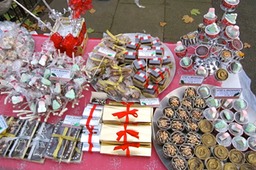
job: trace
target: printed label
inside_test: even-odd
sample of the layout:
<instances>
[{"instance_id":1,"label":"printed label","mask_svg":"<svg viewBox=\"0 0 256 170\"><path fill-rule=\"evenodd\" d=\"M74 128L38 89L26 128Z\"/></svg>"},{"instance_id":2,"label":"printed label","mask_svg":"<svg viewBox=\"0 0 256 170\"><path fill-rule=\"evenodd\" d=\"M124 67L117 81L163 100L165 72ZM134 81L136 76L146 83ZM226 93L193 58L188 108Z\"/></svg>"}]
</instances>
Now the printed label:
<instances>
[{"instance_id":1,"label":"printed label","mask_svg":"<svg viewBox=\"0 0 256 170\"><path fill-rule=\"evenodd\" d=\"M102 54L106 57L110 59L114 59L115 55L116 57L116 52L110 49L101 47L98 49L98 52Z\"/></svg>"},{"instance_id":2,"label":"printed label","mask_svg":"<svg viewBox=\"0 0 256 170\"><path fill-rule=\"evenodd\" d=\"M71 71L67 69L57 68L51 68L51 73L50 80L62 80L67 81L71 80Z\"/></svg>"},{"instance_id":3,"label":"printed label","mask_svg":"<svg viewBox=\"0 0 256 170\"><path fill-rule=\"evenodd\" d=\"M180 80L180 84L183 85L201 85L203 83L204 77L202 76L194 76L186 75L182 75Z\"/></svg>"},{"instance_id":4,"label":"printed label","mask_svg":"<svg viewBox=\"0 0 256 170\"><path fill-rule=\"evenodd\" d=\"M154 50L138 50L138 58L143 59L153 59L156 55L156 51Z\"/></svg>"},{"instance_id":5,"label":"printed label","mask_svg":"<svg viewBox=\"0 0 256 170\"><path fill-rule=\"evenodd\" d=\"M242 89L240 88L216 88L213 90L213 94L214 98L239 98L242 92Z\"/></svg>"},{"instance_id":6,"label":"printed label","mask_svg":"<svg viewBox=\"0 0 256 170\"><path fill-rule=\"evenodd\" d=\"M67 127L71 127L80 129L81 128L80 124L80 120L83 118L80 116L78 116L66 115L64 120L63 122L63 126Z\"/></svg>"},{"instance_id":7,"label":"printed label","mask_svg":"<svg viewBox=\"0 0 256 170\"><path fill-rule=\"evenodd\" d=\"M140 103L141 105L146 106L158 107L160 104L159 98L142 98L144 99L140 99Z\"/></svg>"}]
</instances>

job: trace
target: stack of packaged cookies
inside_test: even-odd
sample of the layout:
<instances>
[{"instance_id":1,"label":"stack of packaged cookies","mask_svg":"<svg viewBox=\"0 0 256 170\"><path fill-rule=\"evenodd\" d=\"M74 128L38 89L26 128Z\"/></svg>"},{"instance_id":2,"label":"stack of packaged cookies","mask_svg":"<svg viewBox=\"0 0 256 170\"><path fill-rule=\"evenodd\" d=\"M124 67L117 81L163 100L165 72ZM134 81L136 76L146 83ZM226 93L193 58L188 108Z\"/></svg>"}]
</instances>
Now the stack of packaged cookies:
<instances>
[{"instance_id":1,"label":"stack of packaged cookies","mask_svg":"<svg viewBox=\"0 0 256 170\"><path fill-rule=\"evenodd\" d=\"M105 105L103 113L103 120L102 129L100 135L101 146L100 153L105 154L119 155L134 156L151 156L151 140L152 134L151 125L153 109L150 107L135 107L130 103L123 103L123 106L115 106Z\"/></svg>"}]
</instances>

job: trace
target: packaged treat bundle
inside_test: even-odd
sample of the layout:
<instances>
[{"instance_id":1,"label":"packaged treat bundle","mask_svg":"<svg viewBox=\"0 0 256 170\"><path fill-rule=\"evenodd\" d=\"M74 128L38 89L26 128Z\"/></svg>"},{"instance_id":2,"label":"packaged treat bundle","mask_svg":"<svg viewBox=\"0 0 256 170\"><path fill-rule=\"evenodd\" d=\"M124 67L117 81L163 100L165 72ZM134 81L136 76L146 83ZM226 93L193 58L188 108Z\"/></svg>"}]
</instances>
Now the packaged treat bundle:
<instances>
[{"instance_id":1,"label":"packaged treat bundle","mask_svg":"<svg viewBox=\"0 0 256 170\"><path fill-rule=\"evenodd\" d=\"M99 152L100 150L100 142L99 137L101 128L101 122L103 110L103 106L94 104L88 104L85 108L84 110L82 119L80 120L80 124L83 128L81 136L81 141L83 146L82 149L84 151L95 152Z\"/></svg>"},{"instance_id":2,"label":"packaged treat bundle","mask_svg":"<svg viewBox=\"0 0 256 170\"><path fill-rule=\"evenodd\" d=\"M63 126L63 122L59 121L55 127L49 143L46 150L45 155L46 158L53 159L60 162L67 162L69 163L74 161L75 162L80 162L82 157L81 150L81 143L78 141L80 136L81 129L78 128L68 127ZM78 147L78 151L76 151L77 149Z\"/></svg>"},{"instance_id":3,"label":"packaged treat bundle","mask_svg":"<svg viewBox=\"0 0 256 170\"><path fill-rule=\"evenodd\" d=\"M92 78L92 86L98 91L105 91L113 99L119 101L127 101L138 100L143 97L157 97L159 93L163 91L172 80L174 73L174 69L175 69L173 57L168 48L162 43L156 43L158 39L147 34L120 34L115 36L107 31L107 36L102 39L101 43L96 46L93 51L89 54L89 58L86 65L87 74Z\"/></svg>"},{"instance_id":4,"label":"packaged treat bundle","mask_svg":"<svg viewBox=\"0 0 256 170\"><path fill-rule=\"evenodd\" d=\"M151 125L152 113L153 111L151 107L135 107L130 103L125 104L123 102L124 106L104 106L103 115L103 121L102 128L100 133L100 137L101 145L100 153L107 154L133 156L151 156L151 140L152 134Z\"/></svg>"}]
</instances>

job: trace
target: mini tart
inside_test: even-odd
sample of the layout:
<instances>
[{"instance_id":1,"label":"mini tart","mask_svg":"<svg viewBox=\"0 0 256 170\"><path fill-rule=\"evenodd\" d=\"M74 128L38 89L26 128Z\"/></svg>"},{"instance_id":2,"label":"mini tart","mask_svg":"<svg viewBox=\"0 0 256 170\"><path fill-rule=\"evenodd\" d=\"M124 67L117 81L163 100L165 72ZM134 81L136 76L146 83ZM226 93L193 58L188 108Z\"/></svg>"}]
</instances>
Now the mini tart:
<instances>
[{"instance_id":1,"label":"mini tart","mask_svg":"<svg viewBox=\"0 0 256 170\"><path fill-rule=\"evenodd\" d=\"M173 118L175 116L175 112L173 108L171 107L167 107L163 109L163 115L169 118Z\"/></svg>"},{"instance_id":2,"label":"mini tart","mask_svg":"<svg viewBox=\"0 0 256 170\"><path fill-rule=\"evenodd\" d=\"M191 170L203 170L204 169L204 165L202 161L198 158L195 157L188 160L188 169Z\"/></svg>"},{"instance_id":3,"label":"mini tart","mask_svg":"<svg viewBox=\"0 0 256 170\"><path fill-rule=\"evenodd\" d=\"M204 133L211 133L213 130L213 126L210 121L209 121L205 119L204 119L200 121L199 124L199 129Z\"/></svg>"},{"instance_id":4,"label":"mini tart","mask_svg":"<svg viewBox=\"0 0 256 170\"><path fill-rule=\"evenodd\" d=\"M229 155L229 152L227 148L223 146L219 145L217 145L213 148L213 152L214 156L220 160L224 160L223 161L227 159Z\"/></svg>"},{"instance_id":5,"label":"mini tart","mask_svg":"<svg viewBox=\"0 0 256 170\"><path fill-rule=\"evenodd\" d=\"M202 135L202 139L201 139L203 144L208 147L211 147L216 145L216 141L215 136L210 133L206 133Z\"/></svg>"},{"instance_id":6,"label":"mini tart","mask_svg":"<svg viewBox=\"0 0 256 170\"><path fill-rule=\"evenodd\" d=\"M229 154L229 159L232 163L236 164L240 164L240 165L244 163L245 162L245 158L244 154L240 151L239 151L236 149L232 149Z\"/></svg>"},{"instance_id":7,"label":"mini tart","mask_svg":"<svg viewBox=\"0 0 256 170\"><path fill-rule=\"evenodd\" d=\"M246 153L245 156L247 162L254 166L256 166L256 151L250 151Z\"/></svg>"},{"instance_id":8,"label":"mini tart","mask_svg":"<svg viewBox=\"0 0 256 170\"><path fill-rule=\"evenodd\" d=\"M165 143L163 146L163 151L164 155L166 158L170 158L176 156L178 152L178 151L177 147L173 144L168 142L169 143Z\"/></svg>"},{"instance_id":9,"label":"mini tart","mask_svg":"<svg viewBox=\"0 0 256 170\"><path fill-rule=\"evenodd\" d=\"M215 74L216 79L220 81L224 81L227 80L228 76L229 76L227 71L224 69L218 69Z\"/></svg>"},{"instance_id":10,"label":"mini tart","mask_svg":"<svg viewBox=\"0 0 256 170\"><path fill-rule=\"evenodd\" d=\"M205 160L210 157L211 153L209 149L210 148L208 148L204 145L198 145L195 147L195 151L194 152L196 153L194 153L199 159L204 160Z\"/></svg>"},{"instance_id":11,"label":"mini tart","mask_svg":"<svg viewBox=\"0 0 256 170\"><path fill-rule=\"evenodd\" d=\"M170 133L168 131L164 130L158 130L156 134L156 139L157 143L162 144L164 144L168 142L170 138Z\"/></svg>"},{"instance_id":12,"label":"mini tart","mask_svg":"<svg viewBox=\"0 0 256 170\"><path fill-rule=\"evenodd\" d=\"M222 170L222 165L221 161L216 158L211 157L209 158L205 161L206 167L208 170Z\"/></svg>"},{"instance_id":13,"label":"mini tart","mask_svg":"<svg viewBox=\"0 0 256 170\"><path fill-rule=\"evenodd\" d=\"M228 162L229 163L225 163L223 167L223 170L237 170L237 166L235 164Z\"/></svg>"},{"instance_id":14,"label":"mini tart","mask_svg":"<svg viewBox=\"0 0 256 170\"><path fill-rule=\"evenodd\" d=\"M160 117L157 121L157 125L159 129L163 129L166 130L170 129L170 127L171 121L169 120L170 119L164 116Z\"/></svg>"},{"instance_id":15,"label":"mini tart","mask_svg":"<svg viewBox=\"0 0 256 170\"><path fill-rule=\"evenodd\" d=\"M228 59L232 57L232 55L231 51L227 50L223 50L221 53L221 57L226 58L224 59Z\"/></svg>"},{"instance_id":16,"label":"mini tart","mask_svg":"<svg viewBox=\"0 0 256 170\"><path fill-rule=\"evenodd\" d=\"M184 94L184 98L193 98L197 96L196 89L192 87L188 87L187 89L186 87Z\"/></svg>"},{"instance_id":17,"label":"mini tart","mask_svg":"<svg viewBox=\"0 0 256 170\"><path fill-rule=\"evenodd\" d=\"M177 109L178 109L181 103L180 104L180 99L176 96L171 96L169 99L169 104L172 108L176 110Z\"/></svg>"}]
</instances>

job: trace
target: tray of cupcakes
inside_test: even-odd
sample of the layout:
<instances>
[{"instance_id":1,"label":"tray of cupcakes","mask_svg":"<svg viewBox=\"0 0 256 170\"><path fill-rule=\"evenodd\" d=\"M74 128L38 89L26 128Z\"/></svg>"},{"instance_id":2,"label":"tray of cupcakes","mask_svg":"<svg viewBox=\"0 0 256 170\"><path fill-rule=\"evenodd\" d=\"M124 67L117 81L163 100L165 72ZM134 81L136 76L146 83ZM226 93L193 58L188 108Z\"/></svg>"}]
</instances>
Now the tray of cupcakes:
<instances>
[{"instance_id":1,"label":"tray of cupcakes","mask_svg":"<svg viewBox=\"0 0 256 170\"><path fill-rule=\"evenodd\" d=\"M197 87L193 86L182 86L169 93L160 103L160 107L155 110L153 121L153 142L158 155L167 169L175 169L182 170L188 169L195 170L212 169L227 170L240 168L241 169L256 169L256 126L253 122L256 120L255 116L248 106L247 101L240 96L233 98L216 98L214 92L217 87L209 85L202 85Z\"/></svg>"},{"instance_id":2,"label":"tray of cupcakes","mask_svg":"<svg viewBox=\"0 0 256 170\"><path fill-rule=\"evenodd\" d=\"M136 33L132 33L120 34L115 36L107 31L107 34L89 55L86 65L86 70L87 74L91 79L91 84L96 91L102 91L107 93L109 98L118 101L137 101L141 98L155 98L170 84L173 79L175 72L175 60L172 53L169 48L156 37L154 37L148 34Z\"/></svg>"}]
</instances>

